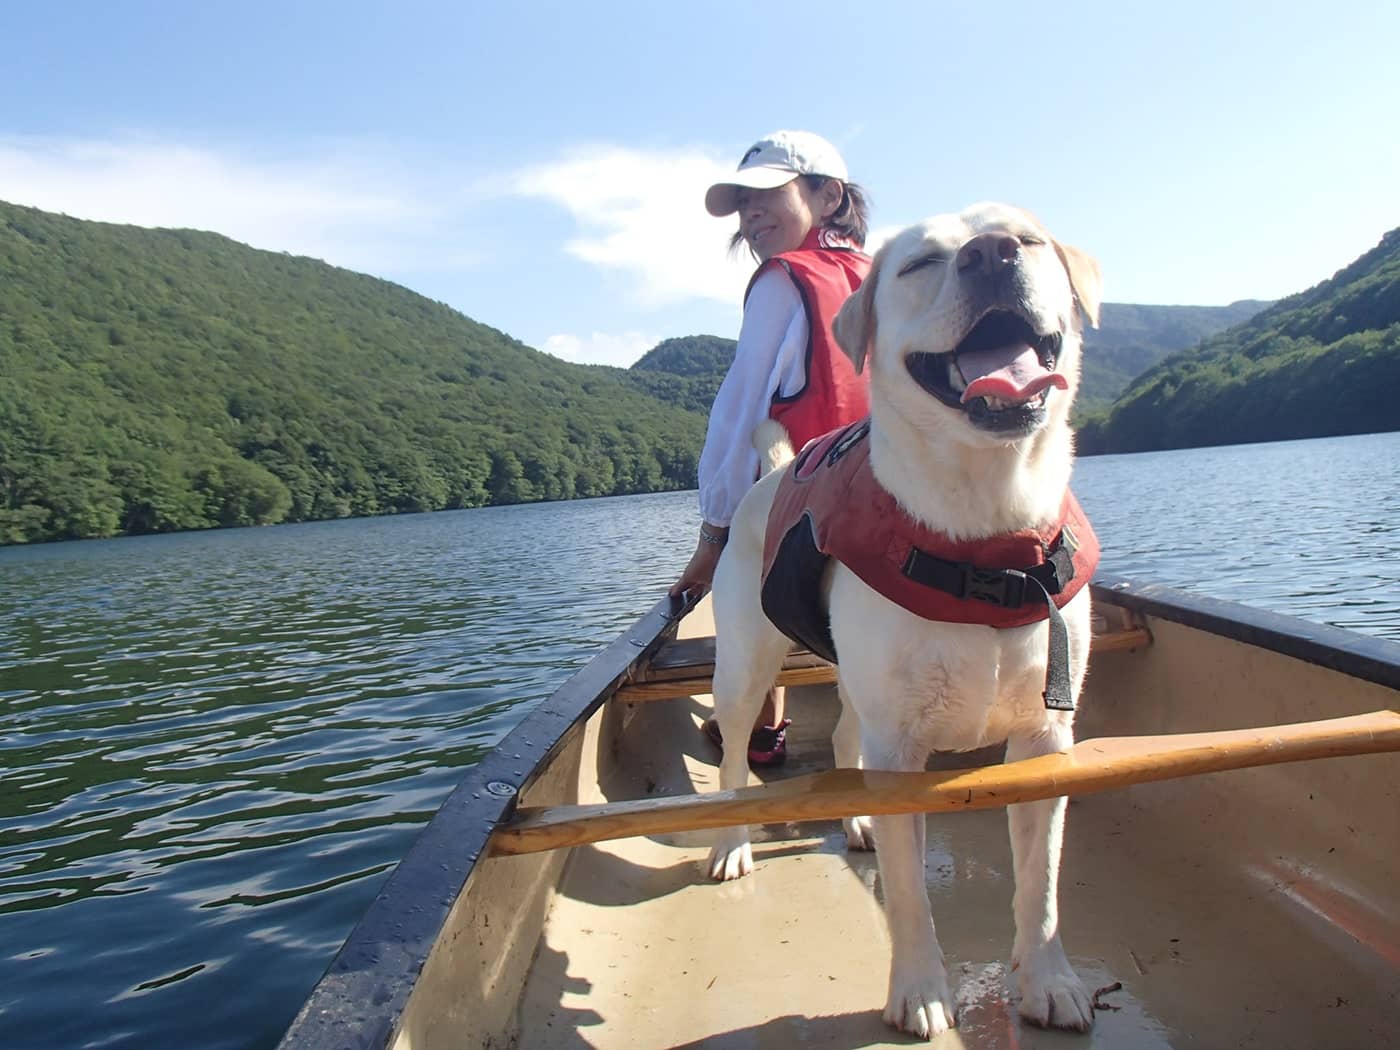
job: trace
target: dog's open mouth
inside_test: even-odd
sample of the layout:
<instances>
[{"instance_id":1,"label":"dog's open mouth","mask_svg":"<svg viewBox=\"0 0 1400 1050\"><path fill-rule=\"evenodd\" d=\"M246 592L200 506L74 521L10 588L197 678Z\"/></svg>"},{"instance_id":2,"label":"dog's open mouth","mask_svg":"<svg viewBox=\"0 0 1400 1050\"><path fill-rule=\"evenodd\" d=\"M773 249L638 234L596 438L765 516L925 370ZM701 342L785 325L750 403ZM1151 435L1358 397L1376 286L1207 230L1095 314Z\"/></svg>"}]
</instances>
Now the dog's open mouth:
<instances>
[{"instance_id":1,"label":"dog's open mouth","mask_svg":"<svg viewBox=\"0 0 1400 1050\"><path fill-rule=\"evenodd\" d=\"M906 358L906 367L921 387L945 404L967 411L970 422L983 429L1001 432L1032 430L1042 417L1051 388L1068 389L1068 380L1056 371L1062 342L1059 332L1039 336L1022 316L1002 309L986 313L953 351L944 353L913 353Z\"/></svg>"}]
</instances>

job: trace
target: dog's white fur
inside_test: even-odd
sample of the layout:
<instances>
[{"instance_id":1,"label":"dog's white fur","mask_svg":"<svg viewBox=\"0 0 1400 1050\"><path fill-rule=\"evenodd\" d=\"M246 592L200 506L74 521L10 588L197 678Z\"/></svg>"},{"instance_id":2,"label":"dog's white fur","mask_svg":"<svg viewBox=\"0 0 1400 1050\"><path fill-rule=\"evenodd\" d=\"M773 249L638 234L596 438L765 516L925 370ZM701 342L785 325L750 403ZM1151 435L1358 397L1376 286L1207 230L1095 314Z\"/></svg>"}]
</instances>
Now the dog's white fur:
<instances>
[{"instance_id":1,"label":"dog's white fur","mask_svg":"<svg viewBox=\"0 0 1400 1050\"><path fill-rule=\"evenodd\" d=\"M840 346L871 373L871 459L876 477L916 519L955 538L976 538L1038 526L1056 517L1073 465L1068 413L1078 381L1082 313L1096 324L1101 292L1097 264L1073 248L1057 244L1031 215L1005 205L983 204L908 228L881 248L864 285L841 310L834 327ZM1047 710L1043 700L1048 632L1044 623L1010 629L929 622L891 603L834 560L825 581L833 637L840 657L838 689L844 706L833 740L837 765L920 771L932 750L970 750L1006 740L1008 762L1059 751L1072 745L1072 713ZM1017 237L1021 309L1038 334L1063 333L1058 369L1069 389L1050 391L1043 424L1015 439L975 428L965 413L939 401L913 381L904 361L910 353L952 351L985 310L962 276L956 253L973 238L989 232ZM921 815L851 819L844 822L849 846L869 849L873 822L893 954L885 1020L927 1038L955 1024L954 1003L928 905L925 882L925 818ZM1013 966L1019 979L1020 1013L1034 1023L1083 1030L1093 1021L1090 996L1066 959L1059 936L1057 886L1065 799L1009 807L1015 881ZM739 506L714 582L717 657L714 692L719 728L725 740L744 740L790 643L762 613L759 590L764 531L779 472L760 479ZM747 827L723 831L710 856L710 874L721 881L746 875L753 867ZM1089 593L1086 587L1063 611L1070 635L1071 679L1077 697L1089 647ZM734 790L748 782L745 748L727 748L721 766L721 788Z\"/></svg>"}]
</instances>

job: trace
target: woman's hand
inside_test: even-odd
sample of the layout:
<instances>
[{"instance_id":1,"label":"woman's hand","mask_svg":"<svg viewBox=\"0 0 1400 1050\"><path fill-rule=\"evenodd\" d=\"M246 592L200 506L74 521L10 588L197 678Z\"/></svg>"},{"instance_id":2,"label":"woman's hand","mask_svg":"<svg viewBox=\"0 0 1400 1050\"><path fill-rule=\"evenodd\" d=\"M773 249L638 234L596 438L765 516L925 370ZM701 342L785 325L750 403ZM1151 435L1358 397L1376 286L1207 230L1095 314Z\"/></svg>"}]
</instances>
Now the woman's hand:
<instances>
[{"instance_id":1,"label":"woman's hand","mask_svg":"<svg viewBox=\"0 0 1400 1050\"><path fill-rule=\"evenodd\" d=\"M671 597L678 597L684 592L692 592L697 599L709 590L712 584L714 573L728 535L728 530L704 523L701 527L696 549L680 577L668 592Z\"/></svg>"}]
</instances>

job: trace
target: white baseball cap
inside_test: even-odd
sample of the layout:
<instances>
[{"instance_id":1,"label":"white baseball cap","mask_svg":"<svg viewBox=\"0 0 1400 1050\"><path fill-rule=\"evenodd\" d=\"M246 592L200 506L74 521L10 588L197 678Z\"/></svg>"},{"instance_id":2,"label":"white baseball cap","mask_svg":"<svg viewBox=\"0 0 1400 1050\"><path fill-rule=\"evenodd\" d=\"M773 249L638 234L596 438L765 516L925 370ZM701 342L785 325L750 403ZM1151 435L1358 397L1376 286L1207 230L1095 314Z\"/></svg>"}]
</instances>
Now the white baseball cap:
<instances>
[{"instance_id":1,"label":"white baseball cap","mask_svg":"<svg viewBox=\"0 0 1400 1050\"><path fill-rule=\"evenodd\" d=\"M734 179L710 186L705 197L705 205L711 216L722 217L737 211L736 198L740 188L767 189L779 187L804 174L818 175L848 181L846 165L835 147L826 140L810 132L781 130L764 137L747 150L739 164Z\"/></svg>"}]
</instances>

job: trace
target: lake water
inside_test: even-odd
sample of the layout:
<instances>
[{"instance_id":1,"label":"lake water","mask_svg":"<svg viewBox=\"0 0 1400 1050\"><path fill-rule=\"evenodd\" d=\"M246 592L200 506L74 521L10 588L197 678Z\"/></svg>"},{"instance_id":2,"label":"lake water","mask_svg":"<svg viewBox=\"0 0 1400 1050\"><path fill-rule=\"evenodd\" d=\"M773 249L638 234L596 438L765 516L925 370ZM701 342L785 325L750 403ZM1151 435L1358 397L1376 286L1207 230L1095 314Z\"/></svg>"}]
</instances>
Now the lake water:
<instances>
[{"instance_id":1,"label":"lake water","mask_svg":"<svg viewBox=\"0 0 1400 1050\"><path fill-rule=\"evenodd\" d=\"M273 1045L393 866L454 783L537 702L660 596L690 552L697 518L693 492L0 550L0 1044L17 1048L134 1047L264 1048ZM1400 433L1348 438L1082 459L1074 485L1103 542L1105 572L1165 583L1400 641Z\"/></svg>"}]
</instances>

